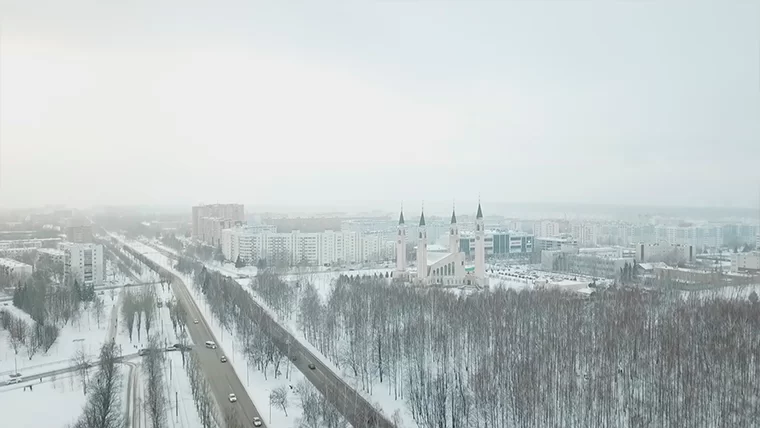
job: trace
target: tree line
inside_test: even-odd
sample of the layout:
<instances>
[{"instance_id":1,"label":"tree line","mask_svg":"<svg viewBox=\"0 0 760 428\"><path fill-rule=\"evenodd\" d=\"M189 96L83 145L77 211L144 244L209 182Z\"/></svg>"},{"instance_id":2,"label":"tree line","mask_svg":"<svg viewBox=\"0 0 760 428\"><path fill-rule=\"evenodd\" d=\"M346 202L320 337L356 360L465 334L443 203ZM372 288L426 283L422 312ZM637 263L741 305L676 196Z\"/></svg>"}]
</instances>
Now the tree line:
<instances>
[{"instance_id":1,"label":"tree line","mask_svg":"<svg viewBox=\"0 0 760 428\"><path fill-rule=\"evenodd\" d=\"M46 353L57 339L60 328L71 323L79 323L84 312L89 310L95 319L99 327L105 313L105 302L95 294L94 286L82 286L76 281L68 281L63 284L53 283L45 270L38 270L30 277L16 285L13 296L13 305L30 315L32 321L32 325L21 319L14 319L13 315L5 310L3 318L13 320L11 337L13 341L12 345L16 356L22 348L26 348L29 360L40 351Z\"/></svg>"},{"instance_id":2,"label":"tree line","mask_svg":"<svg viewBox=\"0 0 760 428\"><path fill-rule=\"evenodd\" d=\"M249 368L261 371L265 378L269 376L290 378L291 366L287 350L273 340L270 331L274 331L270 325L273 321L261 311L260 307L255 303L249 291L245 290L237 281L214 271L207 270L203 264L187 257L181 256L175 267L178 271L194 277L193 286L204 294L213 315L227 333L235 335L242 342L244 355ZM299 426L307 427L342 428L348 424L326 397L321 395L309 384L296 391L299 400L296 402L302 406L304 415L299 422ZM287 389L281 388L270 393L270 401L272 406L280 408L286 413L292 402Z\"/></svg>"},{"instance_id":3,"label":"tree line","mask_svg":"<svg viewBox=\"0 0 760 428\"><path fill-rule=\"evenodd\" d=\"M556 290L495 290L460 296L445 290L413 288L376 277L339 276L325 300L307 278L292 284L261 275L257 280L257 293L283 317L293 316L287 307L295 305L298 325L307 340L339 367L353 375L364 390L373 394L386 394L405 404L419 427L482 427L609 426L632 427L655 426L752 426L760 416L760 306L755 299L695 297L684 299L677 294L630 288L599 292L588 298Z\"/></svg>"},{"instance_id":4,"label":"tree line","mask_svg":"<svg viewBox=\"0 0 760 428\"><path fill-rule=\"evenodd\" d=\"M91 388L82 416L73 424L72 428L121 428L125 425L121 403L122 391L122 385L121 370L119 366L121 355L121 348L113 341L109 341L102 346L100 351L98 369L94 379L90 384ZM85 378L86 376L86 368L91 365L85 360L83 364L85 368Z\"/></svg>"},{"instance_id":5,"label":"tree line","mask_svg":"<svg viewBox=\"0 0 760 428\"><path fill-rule=\"evenodd\" d=\"M128 291L124 293L121 309L122 318L131 343L133 336L136 327L138 343L141 339L141 333L142 327L144 324L146 336L150 337L150 332L157 315L157 306L158 300L155 290L151 287L147 287L138 293Z\"/></svg>"},{"instance_id":6,"label":"tree line","mask_svg":"<svg viewBox=\"0 0 760 428\"><path fill-rule=\"evenodd\" d=\"M120 246L115 244L110 240L102 240L101 243L103 244L106 256L110 260L114 261L121 270L126 273L133 272L138 275L142 275L142 266L124 250Z\"/></svg>"}]
</instances>

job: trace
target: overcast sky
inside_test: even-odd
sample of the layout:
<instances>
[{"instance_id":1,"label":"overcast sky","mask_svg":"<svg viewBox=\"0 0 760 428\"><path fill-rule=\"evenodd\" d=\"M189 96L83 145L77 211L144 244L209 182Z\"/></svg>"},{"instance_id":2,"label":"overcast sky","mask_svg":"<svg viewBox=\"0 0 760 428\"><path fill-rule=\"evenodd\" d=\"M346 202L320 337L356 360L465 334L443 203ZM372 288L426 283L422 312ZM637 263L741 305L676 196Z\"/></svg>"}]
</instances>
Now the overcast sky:
<instances>
[{"instance_id":1,"label":"overcast sky","mask_svg":"<svg viewBox=\"0 0 760 428\"><path fill-rule=\"evenodd\" d=\"M756 206L760 181L760 2L751 0L681 1L373 1L59 1L0 0L0 207L18 207L42 204L191 204L201 202L240 202L248 204L339 204L381 201L417 206L420 201L491 201L607 203L713 206Z\"/></svg>"}]
</instances>

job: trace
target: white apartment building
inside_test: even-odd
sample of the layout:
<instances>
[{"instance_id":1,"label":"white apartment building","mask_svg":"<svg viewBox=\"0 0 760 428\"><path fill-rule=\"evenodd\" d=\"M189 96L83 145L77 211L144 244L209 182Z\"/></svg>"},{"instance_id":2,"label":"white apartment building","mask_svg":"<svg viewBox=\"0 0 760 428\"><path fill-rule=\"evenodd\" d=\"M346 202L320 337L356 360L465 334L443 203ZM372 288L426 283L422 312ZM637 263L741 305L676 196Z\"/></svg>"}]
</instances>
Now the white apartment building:
<instances>
[{"instance_id":1,"label":"white apartment building","mask_svg":"<svg viewBox=\"0 0 760 428\"><path fill-rule=\"evenodd\" d=\"M546 250L559 250L576 249L578 246L578 242L574 237L566 235L561 236L551 237L538 237L534 238L533 250L540 252Z\"/></svg>"},{"instance_id":2,"label":"white apartment building","mask_svg":"<svg viewBox=\"0 0 760 428\"><path fill-rule=\"evenodd\" d=\"M221 231L245 223L244 208L242 204L216 204L212 205L204 205L192 207L192 237L196 238L209 245L216 246L221 245Z\"/></svg>"},{"instance_id":3,"label":"white apartment building","mask_svg":"<svg viewBox=\"0 0 760 428\"><path fill-rule=\"evenodd\" d=\"M0 271L2 271L4 275L9 276L15 278L22 279L31 276L33 272L33 268L32 266L18 261L13 259L5 258L0 258Z\"/></svg>"},{"instance_id":4,"label":"white apartment building","mask_svg":"<svg viewBox=\"0 0 760 428\"><path fill-rule=\"evenodd\" d=\"M61 243L60 248L64 254L64 273L66 280L70 281L75 280L81 285L102 285L105 278L105 269L103 248L101 244L85 243Z\"/></svg>"},{"instance_id":5,"label":"white apartment building","mask_svg":"<svg viewBox=\"0 0 760 428\"><path fill-rule=\"evenodd\" d=\"M760 273L760 251L751 251L753 252L741 253L731 253L731 271L736 273L741 272Z\"/></svg>"},{"instance_id":6,"label":"white apartment building","mask_svg":"<svg viewBox=\"0 0 760 428\"><path fill-rule=\"evenodd\" d=\"M695 246L687 244L671 244L664 241L659 243L639 243L634 246L635 252L634 256L636 261L640 263L645 262L670 261L671 263L686 262L693 262L696 256Z\"/></svg>"},{"instance_id":7,"label":"white apartment building","mask_svg":"<svg viewBox=\"0 0 760 428\"><path fill-rule=\"evenodd\" d=\"M37 252L40 258L44 257L48 258L55 263L63 263L64 259L64 251L57 249L41 248L37 250Z\"/></svg>"},{"instance_id":8,"label":"white apartment building","mask_svg":"<svg viewBox=\"0 0 760 428\"><path fill-rule=\"evenodd\" d=\"M560 234L560 223L556 221L546 220L542 220L542 221L535 223L533 229L533 233L535 237L551 237L556 236Z\"/></svg>"},{"instance_id":9,"label":"white apartment building","mask_svg":"<svg viewBox=\"0 0 760 428\"><path fill-rule=\"evenodd\" d=\"M598 227L596 224L590 223L576 223L572 225L572 235L577 241L580 246L593 246L597 245Z\"/></svg>"},{"instance_id":10,"label":"white apartment building","mask_svg":"<svg viewBox=\"0 0 760 428\"><path fill-rule=\"evenodd\" d=\"M226 259L234 261L239 257L250 265L265 259L268 265L281 264L296 265L300 264L313 265L356 263L367 261L375 261L392 260L394 253L393 241L385 241L381 234L365 234L353 231L332 231L305 233L296 230L289 233L279 233L272 231L271 227L240 227L222 231L221 244L223 253Z\"/></svg>"},{"instance_id":11,"label":"white apartment building","mask_svg":"<svg viewBox=\"0 0 760 428\"><path fill-rule=\"evenodd\" d=\"M17 249L26 248L30 249L37 248L41 248L43 244L43 239L24 239L22 240L10 240L0 241L0 250Z\"/></svg>"}]
</instances>

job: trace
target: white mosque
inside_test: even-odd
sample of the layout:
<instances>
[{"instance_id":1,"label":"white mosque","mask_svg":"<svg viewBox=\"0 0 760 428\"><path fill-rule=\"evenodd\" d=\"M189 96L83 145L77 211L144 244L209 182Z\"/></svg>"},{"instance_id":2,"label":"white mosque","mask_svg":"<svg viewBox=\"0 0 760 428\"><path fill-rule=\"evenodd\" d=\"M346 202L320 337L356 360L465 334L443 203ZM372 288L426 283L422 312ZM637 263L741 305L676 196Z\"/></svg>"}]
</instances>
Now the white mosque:
<instances>
[{"instance_id":1,"label":"white mosque","mask_svg":"<svg viewBox=\"0 0 760 428\"><path fill-rule=\"evenodd\" d=\"M476 217L475 244L475 264L474 269L465 268L465 256L460 250L460 236L454 209L451 217L449 239L449 252L443 253L438 252L428 253L428 245L424 209L420 216L418 231L417 260L417 273L415 277L408 272L406 257L406 241L407 233L402 209L399 219L396 254L396 270L394 277L403 278L417 285L432 285L455 286L463 285L486 286L487 282L485 271L484 221L481 207L479 202Z\"/></svg>"}]
</instances>

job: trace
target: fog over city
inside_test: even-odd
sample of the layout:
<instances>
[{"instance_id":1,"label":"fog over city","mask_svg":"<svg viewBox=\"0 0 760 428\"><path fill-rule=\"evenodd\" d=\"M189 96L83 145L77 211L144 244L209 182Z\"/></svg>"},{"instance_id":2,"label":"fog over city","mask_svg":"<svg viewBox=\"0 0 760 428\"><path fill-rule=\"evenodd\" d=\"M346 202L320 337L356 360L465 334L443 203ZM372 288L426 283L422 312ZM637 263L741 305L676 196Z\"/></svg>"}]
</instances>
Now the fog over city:
<instances>
[{"instance_id":1,"label":"fog over city","mask_svg":"<svg viewBox=\"0 0 760 428\"><path fill-rule=\"evenodd\" d=\"M394 209L400 203L476 201L478 195L498 203L543 202L740 207L755 207L760 151L760 4L752 1L580 2L477 1L275 2L255 1L183 2L1 1L0 8L0 206L19 207L53 203L87 206L95 204L177 204L237 200L253 206L371 205Z\"/></svg>"},{"instance_id":2,"label":"fog over city","mask_svg":"<svg viewBox=\"0 0 760 428\"><path fill-rule=\"evenodd\" d=\"M757 428L760 415L760 0L317 0L129 0L0 0L0 425L4 428L650 428Z\"/></svg>"}]
</instances>

